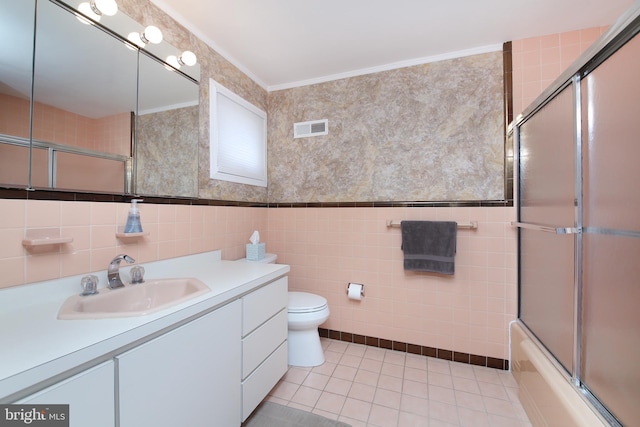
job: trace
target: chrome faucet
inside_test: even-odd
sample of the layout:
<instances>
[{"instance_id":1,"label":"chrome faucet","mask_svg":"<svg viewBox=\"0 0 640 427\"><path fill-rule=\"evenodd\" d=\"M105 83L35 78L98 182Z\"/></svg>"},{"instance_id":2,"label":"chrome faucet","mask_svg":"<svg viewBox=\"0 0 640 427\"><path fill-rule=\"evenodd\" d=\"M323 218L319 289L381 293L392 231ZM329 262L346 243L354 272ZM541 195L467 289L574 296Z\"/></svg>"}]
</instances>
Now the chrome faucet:
<instances>
[{"instance_id":1,"label":"chrome faucet","mask_svg":"<svg viewBox=\"0 0 640 427\"><path fill-rule=\"evenodd\" d=\"M125 254L121 254L113 258L110 263L108 267L108 287L112 289L123 287L124 285L120 277L119 270L120 263L123 259L128 263L133 263L136 261L129 256Z\"/></svg>"}]
</instances>

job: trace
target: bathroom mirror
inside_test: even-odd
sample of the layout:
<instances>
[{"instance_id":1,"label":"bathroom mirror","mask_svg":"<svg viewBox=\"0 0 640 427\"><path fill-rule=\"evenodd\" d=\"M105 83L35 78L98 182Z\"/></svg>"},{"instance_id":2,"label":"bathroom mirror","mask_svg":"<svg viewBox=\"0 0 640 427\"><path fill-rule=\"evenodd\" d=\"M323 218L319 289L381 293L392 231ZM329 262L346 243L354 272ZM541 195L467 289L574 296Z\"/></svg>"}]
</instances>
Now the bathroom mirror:
<instances>
[{"instance_id":1,"label":"bathroom mirror","mask_svg":"<svg viewBox=\"0 0 640 427\"><path fill-rule=\"evenodd\" d=\"M163 159L168 159L166 147L173 147L177 137L185 153L190 152L197 163L197 121L198 87L197 80L173 69L130 43L122 41L128 31L142 31L143 27L121 12L113 16L103 16L100 22L106 29L79 18L73 9L75 0L64 5L54 1L38 1L38 14L35 43L35 58L32 54L35 0L0 0L0 33L4 52L10 53L0 58L0 105L5 119L5 111L25 111L20 120L9 120L11 124L26 123L19 131L0 122L0 184L11 186L98 192L118 194L137 192L149 195L183 196L196 197L197 189L180 186L144 186L140 191L136 187L136 176L144 176L146 181L156 182L167 178L153 175L175 166L156 164ZM187 107L196 112L196 118L191 114L174 114L171 120L141 120L143 116ZM154 55L179 54L178 50L164 42L154 48ZM33 113L30 123L31 59L34 63L33 82ZM181 70L199 76L199 65ZM146 154L147 160L136 166L138 152ZM138 141L137 131L151 136ZM14 56L5 44L18 52ZM176 129L184 131L176 136ZM4 162L13 167L5 168Z\"/></svg>"},{"instance_id":2,"label":"bathroom mirror","mask_svg":"<svg viewBox=\"0 0 640 427\"><path fill-rule=\"evenodd\" d=\"M41 162L32 164L32 186L71 190L84 190L119 193L127 192L127 171L132 153L132 114L137 111L137 65L138 51L110 34L78 18L68 11L50 1L39 1L35 49L32 129L34 159L48 155L44 170L40 170ZM48 176L48 164L55 166L46 183L34 177Z\"/></svg>"},{"instance_id":3,"label":"bathroom mirror","mask_svg":"<svg viewBox=\"0 0 640 427\"><path fill-rule=\"evenodd\" d=\"M29 136L31 83L34 31L35 1L9 0L0 0L0 51L2 55L0 59L0 184L17 187L27 187L29 183Z\"/></svg>"},{"instance_id":4,"label":"bathroom mirror","mask_svg":"<svg viewBox=\"0 0 640 427\"><path fill-rule=\"evenodd\" d=\"M136 192L140 194L170 196L198 197L198 158L199 108L198 104L199 92L198 85L185 78L170 67L163 66L153 57L141 51L139 59L139 74L137 130L136 161Z\"/></svg>"}]
</instances>

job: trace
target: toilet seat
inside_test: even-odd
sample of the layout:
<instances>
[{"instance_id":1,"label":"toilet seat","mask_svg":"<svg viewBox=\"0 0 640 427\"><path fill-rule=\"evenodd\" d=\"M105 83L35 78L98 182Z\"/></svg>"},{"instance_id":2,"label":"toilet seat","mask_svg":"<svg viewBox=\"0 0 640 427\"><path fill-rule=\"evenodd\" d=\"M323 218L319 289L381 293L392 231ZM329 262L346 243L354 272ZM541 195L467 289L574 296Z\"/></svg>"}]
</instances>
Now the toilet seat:
<instances>
[{"instance_id":1,"label":"toilet seat","mask_svg":"<svg viewBox=\"0 0 640 427\"><path fill-rule=\"evenodd\" d=\"M323 297L314 294L303 292L289 292L288 313L313 313L322 311L328 308L327 300Z\"/></svg>"}]
</instances>

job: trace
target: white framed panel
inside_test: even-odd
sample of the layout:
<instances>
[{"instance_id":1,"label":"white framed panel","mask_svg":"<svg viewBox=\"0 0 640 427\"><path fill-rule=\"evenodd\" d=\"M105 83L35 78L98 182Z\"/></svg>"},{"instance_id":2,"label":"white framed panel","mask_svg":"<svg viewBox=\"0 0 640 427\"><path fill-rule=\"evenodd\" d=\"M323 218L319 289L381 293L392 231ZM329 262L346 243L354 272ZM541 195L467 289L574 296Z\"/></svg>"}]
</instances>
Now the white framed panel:
<instances>
[{"instance_id":1,"label":"white framed panel","mask_svg":"<svg viewBox=\"0 0 640 427\"><path fill-rule=\"evenodd\" d=\"M210 78L210 178L220 180L265 187L267 186L267 116L265 112L242 98Z\"/></svg>"}]
</instances>

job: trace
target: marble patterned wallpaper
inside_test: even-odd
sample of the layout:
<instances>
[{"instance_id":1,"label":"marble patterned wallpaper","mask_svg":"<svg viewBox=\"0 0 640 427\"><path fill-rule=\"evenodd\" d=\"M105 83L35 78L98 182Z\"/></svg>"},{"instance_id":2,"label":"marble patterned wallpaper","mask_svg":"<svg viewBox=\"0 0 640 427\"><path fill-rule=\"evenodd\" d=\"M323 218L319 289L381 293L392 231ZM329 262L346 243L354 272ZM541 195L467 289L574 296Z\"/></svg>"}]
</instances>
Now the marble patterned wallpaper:
<instances>
[{"instance_id":1,"label":"marble patterned wallpaper","mask_svg":"<svg viewBox=\"0 0 640 427\"><path fill-rule=\"evenodd\" d=\"M198 197L198 191L198 106L194 106L138 116L138 137L136 157L137 161L137 194L166 195L186 197Z\"/></svg>"},{"instance_id":2,"label":"marble patterned wallpaper","mask_svg":"<svg viewBox=\"0 0 640 427\"><path fill-rule=\"evenodd\" d=\"M494 200L504 198L503 60L501 52L493 52L388 71L319 84L269 93L268 164L269 203L326 202ZM320 119L329 119L329 135L293 139L293 123Z\"/></svg>"}]
</instances>

